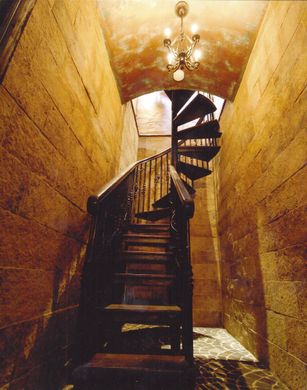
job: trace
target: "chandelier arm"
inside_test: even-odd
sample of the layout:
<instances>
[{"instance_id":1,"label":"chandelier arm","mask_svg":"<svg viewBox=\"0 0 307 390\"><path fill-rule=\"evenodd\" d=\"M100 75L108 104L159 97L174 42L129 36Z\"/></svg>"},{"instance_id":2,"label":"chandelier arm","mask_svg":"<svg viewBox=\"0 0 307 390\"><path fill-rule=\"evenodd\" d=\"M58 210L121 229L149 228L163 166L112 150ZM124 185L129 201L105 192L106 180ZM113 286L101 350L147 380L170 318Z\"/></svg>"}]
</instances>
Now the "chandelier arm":
<instances>
[{"instance_id":1,"label":"chandelier arm","mask_svg":"<svg viewBox=\"0 0 307 390\"><path fill-rule=\"evenodd\" d=\"M193 62L191 62L188 58L185 62L185 67L190 71L192 71L198 68L200 64L201 63L197 61Z\"/></svg>"},{"instance_id":2,"label":"chandelier arm","mask_svg":"<svg viewBox=\"0 0 307 390\"><path fill-rule=\"evenodd\" d=\"M186 54L186 58L190 58L196 45L196 42L193 42L192 45L188 50Z\"/></svg>"},{"instance_id":3,"label":"chandelier arm","mask_svg":"<svg viewBox=\"0 0 307 390\"><path fill-rule=\"evenodd\" d=\"M173 71L173 72L179 69L180 64L179 62L175 62L177 63L173 65L174 64L169 64L166 66L168 70L169 71Z\"/></svg>"}]
</instances>

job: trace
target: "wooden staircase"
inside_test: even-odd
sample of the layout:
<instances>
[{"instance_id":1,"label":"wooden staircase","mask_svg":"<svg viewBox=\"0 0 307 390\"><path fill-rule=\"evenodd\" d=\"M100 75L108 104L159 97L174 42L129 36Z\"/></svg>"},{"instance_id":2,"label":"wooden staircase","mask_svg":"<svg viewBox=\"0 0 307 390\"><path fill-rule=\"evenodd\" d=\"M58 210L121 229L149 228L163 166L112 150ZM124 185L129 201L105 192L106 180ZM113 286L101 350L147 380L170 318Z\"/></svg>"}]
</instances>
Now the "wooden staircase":
<instances>
[{"instance_id":1,"label":"wooden staircase","mask_svg":"<svg viewBox=\"0 0 307 390\"><path fill-rule=\"evenodd\" d=\"M192 271L189 249L189 220L194 214L194 203L191 196L195 191L193 187L194 181L210 174L209 162L219 151L218 140L221 136L218 123L212 115L216 108L211 100L202 94L184 90L165 91L172 101L172 148L148 159L143 160L128 169L124 174L102 189L98 195L89 197L88 209L93 218L87 252L87 261L84 268L81 301L82 361L73 374L73 381L76 390L111 389L113 384L122 389L193 389L192 289ZM137 350L127 351L121 345L123 324L138 324L161 327L169 339L169 348L150 351ZM181 129L182 124L196 120L196 124Z\"/></svg>"}]
</instances>

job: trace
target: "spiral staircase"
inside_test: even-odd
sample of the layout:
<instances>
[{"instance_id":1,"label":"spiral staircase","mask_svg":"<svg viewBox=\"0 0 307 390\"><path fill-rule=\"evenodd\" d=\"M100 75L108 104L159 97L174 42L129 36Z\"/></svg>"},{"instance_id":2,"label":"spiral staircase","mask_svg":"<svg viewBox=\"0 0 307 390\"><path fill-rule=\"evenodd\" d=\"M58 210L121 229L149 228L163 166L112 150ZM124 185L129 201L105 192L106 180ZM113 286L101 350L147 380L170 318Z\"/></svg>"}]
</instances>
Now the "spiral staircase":
<instances>
[{"instance_id":1,"label":"spiral staircase","mask_svg":"<svg viewBox=\"0 0 307 390\"><path fill-rule=\"evenodd\" d=\"M218 122L212 113L217 109L211 99L200 93L186 90L165 91L172 102L172 148L150 158L138 162L102 189L98 195L91 196L88 201L88 211L93 217L83 276L80 312L80 344L82 360L74 371L72 378L76 390L113 389L181 389L194 389L192 314L192 269L189 250L189 220L194 214L194 181L211 174L209 163L219 151L218 141L221 135ZM157 327L169 341L168 349L162 349L160 345L152 345L149 349L122 342L123 329L128 323L132 329L139 326Z\"/></svg>"}]
</instances>

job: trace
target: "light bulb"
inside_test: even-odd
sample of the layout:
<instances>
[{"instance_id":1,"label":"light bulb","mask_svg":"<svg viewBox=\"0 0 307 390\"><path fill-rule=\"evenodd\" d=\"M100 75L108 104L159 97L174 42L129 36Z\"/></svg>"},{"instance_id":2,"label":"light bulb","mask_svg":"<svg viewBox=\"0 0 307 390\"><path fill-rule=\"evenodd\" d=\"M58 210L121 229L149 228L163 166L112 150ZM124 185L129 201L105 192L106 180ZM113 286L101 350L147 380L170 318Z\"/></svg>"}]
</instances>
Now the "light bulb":
<instances>
[{"instance_id":1,"label":"light bulb","mask_svg":"<svg viewBox=\"0 0 307 390\"><path fill-rule=\"evenodd\" d=\"M173 74L173 79L178 82L182 81L184 78L184 71L180 69L177 69Z\"/></svg>"},{"instance_id":2,"label":"light bulb","mask_svg":"<svg viewBox=\"0 0 307 390\"><path fill-rule=\"evenodd\" d=\"M199 61L201 57L201 51L198 49L197 48L194 52L193 56L195 61Z\"/></svg>"},{"instance_id":3,"label":"light bulb","mask_svg":"<svg viewBox=\"0 0 307 390\"><path fill-rule=\"evenodd\" d=\"M169 64L172 64L174 60L174 55L172 53L168 53L167 58Z\"/></svg>"},{"instance_id":4,"label":"light bulb","mask_svg":"<svg viewBox=\"0 0 307 390\"><path fill-rule=\"evenodd\" d=\"M171 29L169 28L165 28L164 33L164 34L166 38L170 38L171 34Z\"/></svg>"},{"instance_id":5,"label":"light bulb","mask_svg":"<svg viewBox=\"0 0 307 390\"><path fill-rule=\"evenodd\" d=\"M193 24L191 27L191 31L194 35L198 30L198 25L197 24Z\"/></svg>"}]
</instances>

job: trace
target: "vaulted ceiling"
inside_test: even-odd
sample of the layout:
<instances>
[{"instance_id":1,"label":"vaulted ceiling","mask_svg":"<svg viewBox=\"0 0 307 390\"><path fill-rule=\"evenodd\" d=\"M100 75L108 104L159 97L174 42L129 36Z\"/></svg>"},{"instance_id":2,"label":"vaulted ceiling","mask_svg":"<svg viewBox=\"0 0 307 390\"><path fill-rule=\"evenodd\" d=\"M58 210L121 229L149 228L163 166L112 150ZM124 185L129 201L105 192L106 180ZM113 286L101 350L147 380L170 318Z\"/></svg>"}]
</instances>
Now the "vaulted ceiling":
<instances>
[{"instance_id":1,"label":"vaulted ceiling","mask_svg":"<svg viewBox=\"0 0 307 390\"><path fill-rule=\"evenodd\" d=\"M176 16L174 11L177 0L96 0L101 14L102 25L111 61L119 86L120 91L124 102L143 94L157 90L170 89L193 89L206 91L227 99L233 99L238 87L250 54L268 1L253 1L189 0L189 12L184 21L184 31L190 34L190 26L195 23L199 26L200 41L199 46L202 53L201 66L195 71L186 73L185 79L181 82L173 82L172 75L166 70L167 52L163 45L165 27L169 27L173 32L172 38L179 33L180 19Z\"/></svg>"}]
</instances>

